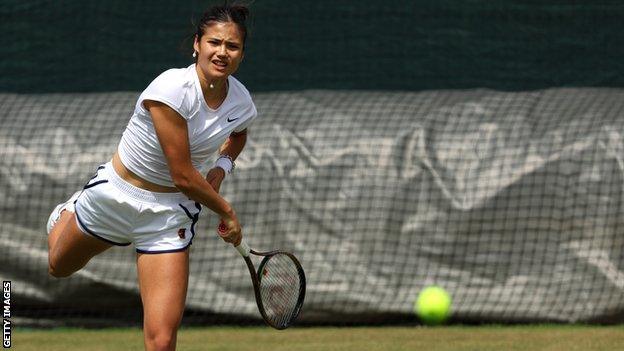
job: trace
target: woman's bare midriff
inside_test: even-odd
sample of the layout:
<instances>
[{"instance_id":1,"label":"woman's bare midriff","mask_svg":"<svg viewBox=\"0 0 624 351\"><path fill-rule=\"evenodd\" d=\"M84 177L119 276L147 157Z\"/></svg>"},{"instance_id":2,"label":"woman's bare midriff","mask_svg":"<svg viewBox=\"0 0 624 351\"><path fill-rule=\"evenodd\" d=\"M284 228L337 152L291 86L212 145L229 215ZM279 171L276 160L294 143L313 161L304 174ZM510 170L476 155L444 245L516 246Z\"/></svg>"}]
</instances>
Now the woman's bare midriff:
<instances>
[{"instance_id":1,"label":"woman's bare midriff","mask_svg":"<svg viewBox=\"0 0 624 351\"><path fill-rule=\"evenodd\" d=\"M133 185L142 189L154 192L169 193L180 192L177 188L173 187L169 187L153 183L143 179L126 168L124 164L121 161L117 153L115 153L112 160L112 164L115 171L120 177L129 183Z\"/></svg>"}]
</instances>

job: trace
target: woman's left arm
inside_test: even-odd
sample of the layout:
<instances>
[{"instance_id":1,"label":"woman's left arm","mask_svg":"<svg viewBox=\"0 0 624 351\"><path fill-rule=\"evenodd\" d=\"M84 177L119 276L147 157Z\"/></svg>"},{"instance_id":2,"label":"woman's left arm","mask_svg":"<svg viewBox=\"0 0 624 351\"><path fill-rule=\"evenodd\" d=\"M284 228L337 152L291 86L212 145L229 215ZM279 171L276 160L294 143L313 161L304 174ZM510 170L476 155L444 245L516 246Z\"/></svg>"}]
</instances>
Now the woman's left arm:
<instances>
[{"instance_id":1,"label":"woman's left arm","mask_svg":"<svg viewBox=\"0 0 624 351\"><path fill-rule=\"evenodd\" d=\"M234 161L243 150L247 139L247 128L239 132L233 132L220 148L220 155L227 155ZM206 179L212 186L215 191L219 193L220 186L225 176L225 171L219 167L214 167L207 173Z\"/></svg>"},{"instance_id":2,"label":"woman's left arm","mask_svg":"<svg viewBox=\"0 0 624 351\"><path fill-rule=\"evenodd\" d=\"M232 158L232 160L235 160L243 149L246 143L247 137L247 128L239 132L233 132L221 147L220 150L220 155L226 155Z\"/></svg>"}]
</instances>

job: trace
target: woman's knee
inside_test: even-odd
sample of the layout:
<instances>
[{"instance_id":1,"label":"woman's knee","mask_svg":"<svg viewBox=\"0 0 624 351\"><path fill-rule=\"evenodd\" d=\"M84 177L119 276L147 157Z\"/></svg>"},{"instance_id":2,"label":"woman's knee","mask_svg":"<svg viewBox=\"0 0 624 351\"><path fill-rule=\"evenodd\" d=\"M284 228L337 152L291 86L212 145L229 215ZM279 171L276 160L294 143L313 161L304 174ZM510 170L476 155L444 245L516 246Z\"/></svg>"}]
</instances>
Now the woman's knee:
<instances>
[{"instance_id":1,"label":"woman's knee","mask_svg":"<svg viewBox=\"0 0 624 351\"><path fill-rule=\"evenodd\" d=\"M113 246L98 239L87 236L79 229L73 220L73 213L70 213L66 224L54 242L49 244L48 255L48 271L51 276L59 278L67 277L84 267L91 258Z\"/></svg>"},{"instance_id":2,"label":"woman's knee","mask_svg":"<svg viewBox=\"0 0 624 351\"><path fill-rule=\"evenodd\" d=\"M48 261L48 272L52 277L59 278L63 278L68 277L75 272L75 270L69 269L58 262L58 259L55 259L51 254Z\"/></svg>"},{"instance_id":3,"label":"woman's knee","mask_svg":"<svg viewBox=\"0 0 624 351\"><path fill-rule=\"evenodd\" d=\"M64 278L68 277L73 273L75 272L71 271L61 271L57 270L52 267L49 267L48 273L53 277L58 278Z\"/></svg>"},{"instance_id":4,"label":"woman's knee","mask_svg":"<svg viewBox=\"0 0 624 351\"><path fill-rule=\"evenodd\" d=\"M147 328L144 330L145 336L146 350L173 350L175 349L177 330L177 326L174 328L166 328L162 327L156 328Z\"/></svg>"}]
</instances>

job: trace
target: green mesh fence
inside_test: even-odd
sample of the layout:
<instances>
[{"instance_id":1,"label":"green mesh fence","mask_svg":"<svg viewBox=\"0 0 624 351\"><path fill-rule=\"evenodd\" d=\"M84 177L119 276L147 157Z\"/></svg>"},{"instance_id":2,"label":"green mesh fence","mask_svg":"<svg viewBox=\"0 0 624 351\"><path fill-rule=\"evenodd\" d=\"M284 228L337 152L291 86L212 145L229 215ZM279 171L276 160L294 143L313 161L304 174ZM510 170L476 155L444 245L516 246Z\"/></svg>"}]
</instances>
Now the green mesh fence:
<instances>
[{"instance_id":1,"label":"green mesh fence","mask_svg":"<svg viewBox=\"0 0 624 351\"><path fill-rule=\"evenodd\" d=\"M254 94L260 116L250 130L249 143L239 160L236 172L225 180L221 191L236 209L250 245L261 250L284 248L297 254L307 272L308 290L300 321L310 323L360 323L413 322L412 303L422 287L435 284L445 287L453 297L453 320L461 322L596 322L622 321L624 308L623 182L624 178L623 90L583 88L510 93L481 90L412 93L311 91ZM111 158L134 105L137 93L93 93L89 94L0 95L0 247L0 278L13 280L14 313L20 324L48 325L139 324L141 318L133 247L114 248L94 259L70 279L58 280L47 276L46 218L53 207L85 184L97 166ZM235 251L216 236L217 217L203 210L191 250L191 270L185 323L222 323L245 320L260 322L245 265Z\"/></svg>"}]
</instances>

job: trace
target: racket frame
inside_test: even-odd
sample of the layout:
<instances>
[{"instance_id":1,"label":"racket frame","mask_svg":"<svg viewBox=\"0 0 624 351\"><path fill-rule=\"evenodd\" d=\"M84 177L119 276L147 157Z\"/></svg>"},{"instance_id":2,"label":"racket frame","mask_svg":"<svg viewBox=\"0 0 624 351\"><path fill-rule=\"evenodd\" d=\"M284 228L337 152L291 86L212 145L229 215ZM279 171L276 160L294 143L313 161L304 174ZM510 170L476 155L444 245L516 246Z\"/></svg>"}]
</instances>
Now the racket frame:
<instances>
[{"instance_id":1,"label":"racket frame","mask_svg":"<svg viewBox=\"0 0 624 351\"><path fill-rule=\"evenodd\" d=\"M288 328L295 321L301 310L305 298L306 286L306 280L304 271L298 259L291 253L281 250L276 250L265 252L261 252L250 249L244 241L242 241L236 248L244 259L250 273L253 286L256 303L261 316L268 325L276 329L281 330ZM300 281L299 296L294 310L292 316L286 324L282 325L275 325L268 317L265 310L260 290L261 272L264 266L269 259L278 254L283 254L289 257L295 265L299 276ZM263 257L263 258L257 270L250 258L250 254Z\"/></svg>"}]
</instances>

